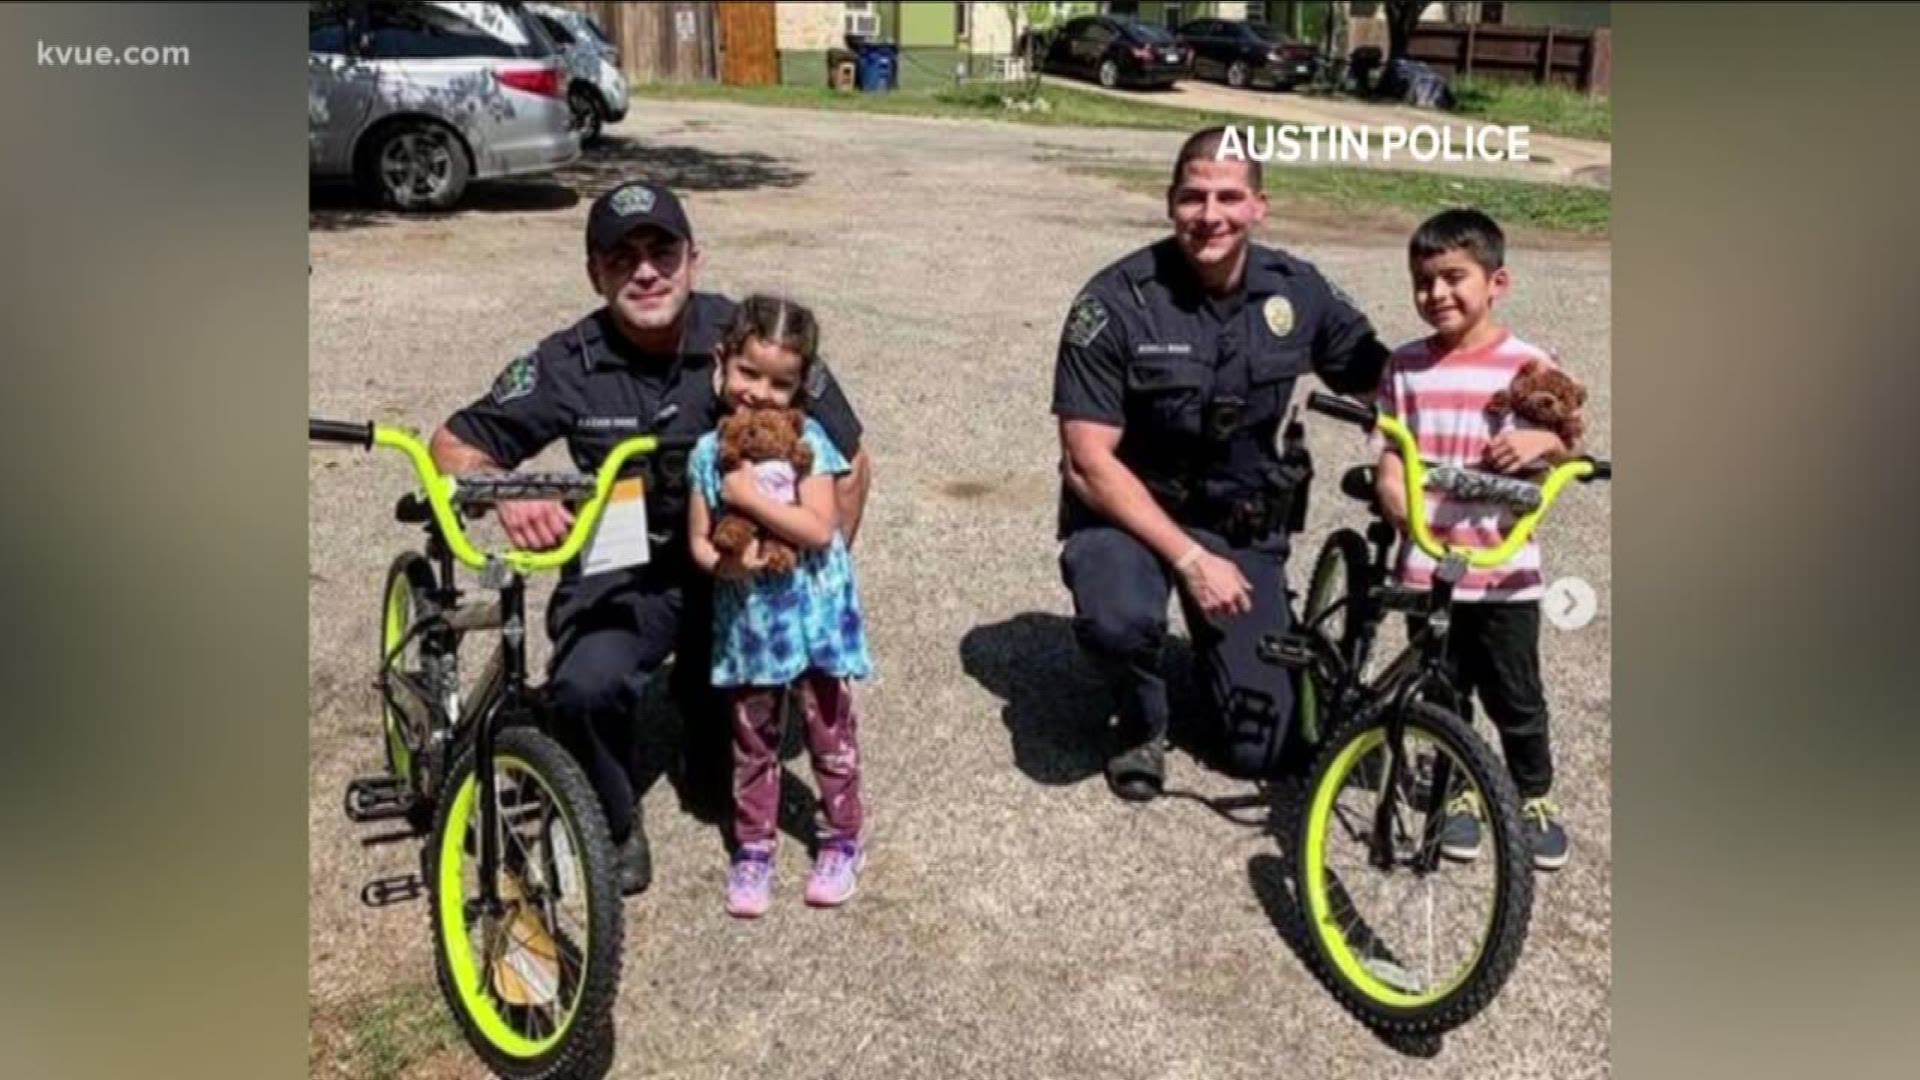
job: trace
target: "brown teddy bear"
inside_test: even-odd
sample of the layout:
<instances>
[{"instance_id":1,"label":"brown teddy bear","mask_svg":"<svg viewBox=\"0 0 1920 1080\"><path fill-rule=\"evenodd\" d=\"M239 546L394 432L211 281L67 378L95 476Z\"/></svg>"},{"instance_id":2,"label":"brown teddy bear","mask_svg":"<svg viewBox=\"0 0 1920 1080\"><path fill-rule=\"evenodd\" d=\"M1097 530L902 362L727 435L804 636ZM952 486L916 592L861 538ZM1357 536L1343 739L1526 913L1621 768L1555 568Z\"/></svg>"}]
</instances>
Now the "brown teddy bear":
<instances>
[{"instance_id":1,"label":"brown teddy bear","mask_svg":"<svg viewBox=\"0 0 1920 1080\"><path fill-rule=\"evenodd\" d=\"M1488 413L1500 418L1510 412L1545 429L1555 432L1570 450L1585 431L1585 424L1578 412L1587 400L1587 392L1578 381L1557 367L1534 360L1526 362L1506 389L1493 395L1488 404Z\"/></svg>"},{"instance_id":2,"label":"brown teddy bear","mask_svg":"<svg viewBox=\"0 0 1920 1080\"><path fill-rule=\"evenodd\" d=\"M795 408L740 409L723 419L719 428L719 466L723 477L744 464L752 467L761 493L789 504L796 502L799 482L813 467L813 449L804 441L805 415ZM794 571L798 561L798 551L782 538L765 532L755 520L723 509L715 525L711 542L723 557L744 562L757 544L766 572L784 574Z\"/></svg>"}]
</instances>

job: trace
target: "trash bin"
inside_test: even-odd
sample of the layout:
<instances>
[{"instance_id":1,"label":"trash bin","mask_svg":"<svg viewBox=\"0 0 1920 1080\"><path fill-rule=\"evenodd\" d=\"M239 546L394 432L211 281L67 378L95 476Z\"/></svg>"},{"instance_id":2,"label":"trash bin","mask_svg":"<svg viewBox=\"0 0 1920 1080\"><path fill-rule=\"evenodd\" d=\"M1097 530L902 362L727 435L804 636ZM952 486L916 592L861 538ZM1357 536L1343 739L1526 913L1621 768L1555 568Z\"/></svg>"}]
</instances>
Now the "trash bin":
<instances>
[{"instance_id":1,"label":"trash bin","mask_svg":"<svg viewBox=\"0 0 1920 1080\"><path fill-rule=\"evenodd\" d=\"M858 89L863 92L878 92L898 89L898 46L891 43L861 41L855 43Z\"/></svg>"},{"instance_id":2,"label":"trash bin","mask_svg":"<svg viewBox=\"0 0 1920 1080\"><path fill-rule=\"evenodd\" d=\"M858 73L857 58L855 52L845 49L831 48L827 55L827 75L829 88L843 92L852 92L858 88Z\"/></svg>"}]
</instances>

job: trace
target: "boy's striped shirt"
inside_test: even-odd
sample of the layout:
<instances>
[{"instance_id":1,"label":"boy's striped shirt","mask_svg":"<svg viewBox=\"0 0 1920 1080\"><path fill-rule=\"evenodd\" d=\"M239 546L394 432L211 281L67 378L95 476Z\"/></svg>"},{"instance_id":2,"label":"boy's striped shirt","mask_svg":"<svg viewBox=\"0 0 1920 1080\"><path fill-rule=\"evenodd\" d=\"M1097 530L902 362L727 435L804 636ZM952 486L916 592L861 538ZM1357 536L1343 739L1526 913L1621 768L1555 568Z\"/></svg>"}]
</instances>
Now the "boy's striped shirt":
<instances>
[{"instance_id":1,"label":"boy's striped shirt","mask_svg":"<svg viewBox=\"0 0 1920 1080\"><path fill-rule=\"evenodd\" d=\"M1380 408L1407 424L1428 467L1446 465L1485 469L1483 455L1494 438L1515 425L1528 430L1537 426L1510 415L1497 421L1486 412L1492 395L1506 388L1523 365L1533 360L1554 364L1549 353L1505 331L1493 343L1475 350L1435 356L1430 339L1417 340L1395 349L1377 399ZM1429 489L1424 492L1430 529L1441 542L1488 549L1502 544L1518 515L1501 503L1455 499ZM1537 539L1530 537L1509 562L1494 568L1470 568L1453 593L1459 601L1522 601L1539 599L1545 592L1541 553ZM1397 571L1401 584L1422 589L1430 586L1438 563L1410 542L1403 543ZM1376 454L1392 445L1383 433L1372 436Z\"/></svg>"}]
</instances>

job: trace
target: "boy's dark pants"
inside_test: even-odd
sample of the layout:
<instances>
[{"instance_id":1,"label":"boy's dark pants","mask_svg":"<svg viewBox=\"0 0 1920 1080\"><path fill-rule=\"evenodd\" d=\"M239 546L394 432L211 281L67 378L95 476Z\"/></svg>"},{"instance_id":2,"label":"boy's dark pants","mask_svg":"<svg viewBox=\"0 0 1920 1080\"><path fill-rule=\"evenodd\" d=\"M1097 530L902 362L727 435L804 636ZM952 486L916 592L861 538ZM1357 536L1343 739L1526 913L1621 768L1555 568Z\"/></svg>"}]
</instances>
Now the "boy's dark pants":
<instances>
[{"instance_id":1,"label":"boy's dark pants","mask_svg":"<svg viewBox=\"0 0 1920 1080\"><path fill-rule=\"evenodd\" d=\"M1447 655L1459 690L1463 696L1476 696L1499 732L1507 767L1523 800L1546 796L1552 788L1554 772L1548 732L1549 713L1543 690L1539 663L1540 607L1536 601L1515 602L1457 602L1452 606ZM1411 630L1417 631L1425 622L1417 619Z\"/></svg>"}]
</instances>

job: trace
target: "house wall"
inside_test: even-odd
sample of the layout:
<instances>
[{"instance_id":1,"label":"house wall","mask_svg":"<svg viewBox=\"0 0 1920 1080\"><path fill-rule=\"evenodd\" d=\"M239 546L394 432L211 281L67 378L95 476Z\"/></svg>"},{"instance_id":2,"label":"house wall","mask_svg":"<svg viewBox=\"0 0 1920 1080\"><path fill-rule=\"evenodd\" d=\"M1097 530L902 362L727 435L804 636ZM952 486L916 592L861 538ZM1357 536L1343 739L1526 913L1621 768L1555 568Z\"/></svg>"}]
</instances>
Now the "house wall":
<instances>
[{"instance_id":1,"label":"house wall","mask_svg":"<svg viewBox=\"0 0 1920 1080\"><path fill-rule=\"evenodd\" d=\"M973 52L982 54L999 55L1010 53L1013 49L1016 32L1006 4L994 2L977 2L972 4L971 19L971 36L968 42Z\"/></svg>"},{"instance_id":2,"label":"house wall","mask_svg":"<svg viewBox=\"0 0 1920 1080\"><path fill-rule=\"evenodd\" d=\"M845 5L839 2L781 2L776 4L776 45L780 51L820 51L839 46L843 35L842 30Z\"/></svg>"},{"instance_id":3,"label":"house wall","mask_svg":"<svg viewBox=\"0 0 1920 1080\"><path fill-rule=\"evenodd\" d=\"M893 38L902 48L951 47L957 42L955 4L950 0L903 0L898 5L897 17L899 22Z\"/></svg>"},{"instance_id":4,"label":"house wall","mask_svg":"<svg viewBox=\"0 0 1920 1080\"><path fill-rule=\"evenodd\" d=\"M997 58L1012 52L1016 31L1007 4L985 0L970 3L970 33L963 39L956 37L956 3L951 0L882 0L873 7L879 18L879 38L900 44L900 85L902 89L953 85L957 68L966 66L970 78L988 77ZM825 86L827 49L842 48L844 3L780 2L778 8L780 79L784 85ZM1094 3L1061 4L1064 13L1098 10ZM1040 5L1022 5L1030 10Z\"/></svg>"}]
</instances>

